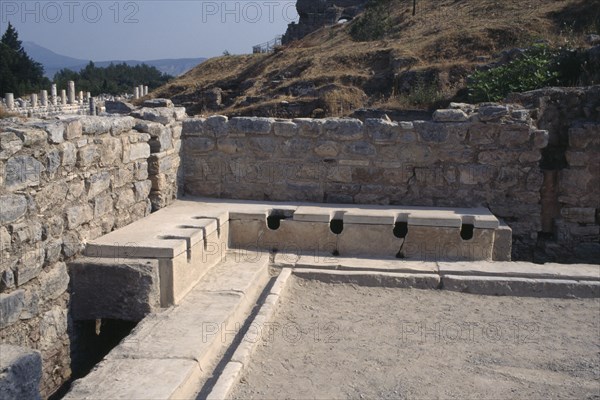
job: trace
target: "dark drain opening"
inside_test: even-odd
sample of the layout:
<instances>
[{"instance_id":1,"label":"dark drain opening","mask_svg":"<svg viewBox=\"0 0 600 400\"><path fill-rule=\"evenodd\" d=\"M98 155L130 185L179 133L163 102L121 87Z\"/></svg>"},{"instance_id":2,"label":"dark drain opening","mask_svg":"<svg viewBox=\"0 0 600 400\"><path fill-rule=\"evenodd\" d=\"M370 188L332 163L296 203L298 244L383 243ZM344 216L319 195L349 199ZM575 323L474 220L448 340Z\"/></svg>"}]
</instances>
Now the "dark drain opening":
<instances>
[{"instance_id":1,"label":"dark drain opening","mask_svg":"<svg viewBox=\"0 0 600 400\"><path fill-rule=\"evenodd\" d=\"M460 235L463 240L469 240L473 238L474 225L472 224L462 224L461 227Z\"/></svg>"},{"instance_id":2,"label":"dark drain opening","mask_svg":"<svg viewBox=\"0 0 600 400\"><path fill-rule=\"evenodd\" d=\"M337 235L341 233L343 230L343 220L341 219L332 219L330 222L330 228L331 232Z\"/></svg>"},{"instance_id":3,"label":"dark drain opening","mask_svg":"<svg viewBox=\"0 0 600 400\"><path fill-rule=\"evenodd\" d=\"M267 217L267 227L271 230L275 230L279 229L282 220L289 219L293 217L294 210L274 209L270 211Z\"/></svg>"},{"instance_id":4,"label":"dark drain opening","mask_svg":"<svg viewBox=\"0 0 600 400\"><path fill-rule=\"evenodd\" d=\"M71 383L75 380L86 376L93 368L97 364L133 330L138 322L112 319L73 321L69 329L69 333L71 340L71 349L70 353L72 374L70 379L61 386L53 395L49 397L50 400L61 399L70 389Z\"/></svg>"},{"instance_id":5,"label":"dark drain opening","mask_svg":"<svg viewBox=\"0 0 600 400\"><path fill-rule=\"evenodd\" d=\"M394 223L393 233L395 237L400 238L404 238L407 236L408 230L408 223L406 222L399 222L401 221Z\"/></svg>"}]
</instances>

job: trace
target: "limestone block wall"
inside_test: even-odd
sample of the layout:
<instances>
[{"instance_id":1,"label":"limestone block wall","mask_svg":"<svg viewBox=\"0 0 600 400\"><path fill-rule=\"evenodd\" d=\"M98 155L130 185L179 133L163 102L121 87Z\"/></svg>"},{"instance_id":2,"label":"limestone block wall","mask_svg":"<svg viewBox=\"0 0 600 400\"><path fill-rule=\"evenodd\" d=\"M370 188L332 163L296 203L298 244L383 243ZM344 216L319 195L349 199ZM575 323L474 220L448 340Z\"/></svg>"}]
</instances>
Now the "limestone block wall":
<instances>
[{"instance_id":1,"label":"limestone block wall","mask_svg":"<svg viewBox=\"0 0 600 400\"><path fill-rule=\"evenodd\" d=\"M569 145L565 155L569 167L559 171L558 178L558 201L560 205L560 216L555 221L557 233L557 241L572 248L579 247L579 252L594 252L598 258L598 249L600 245L600 122L580 122L572 125L568 130ZM594 249L589 247L594 244Z\"/></svg>"},{"instance_id":2,"label":"limestone block wall","mask_svg":"<svg viewBox=\"0 0 600 400\"><path fill-rule=\"evenodd\" d=\"M169 168L155 170L152 166L156 159L163 159L177 152L180 123L176 121L174 110L155 108L137 117L116 117L64 116L58 119L7 119L0 123L0 342L40 350L43 362L42 395L48 396L70 377L70 345L73 333L69 331L69 277L66 263L78 255L86 242L148 215L152 208L159 208L169 203L177 195L176 180L178 160L174 160ZM154 182L159 180L163 177L165 182L155 187ZM156 121L159 115L166 115L164 119Z\"/></svg>"},{"instance_id":3,"label":"limestone block wall","mask_svg":"<svg viewBox=\"0 0 600 400\"><path fill-rule=\"evenodd\" d=\"M364 123L354 119L309 119L277 120L272 118L212 116L208 118L192 118L184 121L182 153L184 193L195 195L240 199L310 201L332 203L381 204L461 207L486 206L498 217L504 219L513 229L515 259L520 250L533 244L540 227L540 191L542 176L538 163L548 138L547 133L533 127L528 111L508 106L488 105L477 108L465 105L460 108L436 111L433 121L392 122L378 119L366 119Z\"/></svg>"},{"instance_id":4,"label":"limestone block wall","mask_svg":"<svg viewBox=\"0 0 600 400\"><path fill-rule=\"evenodd\" d=\"M542 230L552 238L540 243L536 252L536 261L583 262L597 263L600 258L600 158L599 150L600 134L600 85L585 87L547 88L511 95L509 100L522 104L531 111L537 126L549 132L549 145L543 150L541 164L544 175L544 181L542 193Z\"/></svg>"}]
</instances>

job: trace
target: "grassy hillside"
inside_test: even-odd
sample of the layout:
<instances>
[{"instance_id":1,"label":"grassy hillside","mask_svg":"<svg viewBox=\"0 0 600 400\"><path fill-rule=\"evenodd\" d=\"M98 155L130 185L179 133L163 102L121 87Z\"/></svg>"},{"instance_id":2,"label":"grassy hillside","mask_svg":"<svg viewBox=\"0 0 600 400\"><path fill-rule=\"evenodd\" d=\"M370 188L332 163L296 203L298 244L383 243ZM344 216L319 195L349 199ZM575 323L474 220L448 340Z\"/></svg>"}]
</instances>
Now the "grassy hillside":
<instances>
[{"instance_id":1,"label":"grassy hillside","mask_svg":"<svg viewBox=\"0 0 600 400\"><path fill-rule=\"evenodd\" d=\"M232 115L268 115L286 117L306 116L347 115L362 107L393 109L426 108L449 100L463 98L466 79L476 67L507 57L503 50L528 46L543 39L553 47L565 46L574 47L584 46L584 35L600 31L600 0L418 0L416 14L412 16L412 0L371 0L366 12L349 23L323 28L271 54L264 54L218 57L207 61L152 93L153 97L168 97L187 107L191 114L216 112Z\"/></svg>"}]
</instances>

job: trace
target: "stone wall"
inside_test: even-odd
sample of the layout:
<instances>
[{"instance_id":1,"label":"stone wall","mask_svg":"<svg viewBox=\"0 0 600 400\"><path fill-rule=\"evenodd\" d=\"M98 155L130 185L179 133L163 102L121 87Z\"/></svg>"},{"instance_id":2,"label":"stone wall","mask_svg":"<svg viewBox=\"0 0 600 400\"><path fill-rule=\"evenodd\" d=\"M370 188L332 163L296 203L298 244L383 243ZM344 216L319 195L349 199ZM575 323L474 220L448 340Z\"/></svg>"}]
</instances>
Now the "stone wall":
<instances>
[{"instance_id":1,"label":"stone wall","mask_svg":"<svg viewBox=\"0 0 600 400\"><path fill-rule=\"evenodd\" d=\"M558 176L558 199L560 206L560 217L555 220L556 232L556 241L578 251L582 257L585 253L595 254L596 263L600 258L600 122L583 122L572 125L568 131L569 145L566 156L569 167L561 170Z\"/></svg>"},{"instance_id":2,"label":"stone wall","mask_svg":"<svg viewBox=\"0 0 600 400\"><path fill-rule=\"evenodd\" d=\"M537 126L549 132L549 145L543 150L541 164L544 175L544 183L542 193L542 230L548 237L540 242L535 254L536 261L581 262L590 262L597 263L600 257L600 86L573 88L548 88L512 95L508 100L520 103L532 111Z\"/></svg>"},{"instance_id":3,"label":"stone wall","mask_svg":"<svg viewBox=\"0 0 600 400\"><path fill-rule=\"evenodd\" d=\"M244 117L228 119L224 115L184 120L182 155L185 194L240 199L310 201L332 203L386 204L465 207L486 206L497 216L505 220L513 230L515 258L534 243L540 227L540 191L542 176L538 164L548 139L547 132L534 129L528 111L508 106L489 105L480 107L457 105L455 109L439 110L434 114L434 121L393 122L380 119L366 119L364 123L355 119L308 119L278 120L270 118Z\"/></svg>"},{"instance_id":4,"label":"stone wall","mask_svg":"<svg viewBox=\"0 0 600 400\"><path fill-rule=\"evenodd\" d=\"M77 256L86 241L128 224L149 214L151 209L166 206L177 194L178 149L183 110L172 108L144 108L135 117L63 117L51 120L22 119L14 118L0 121L0 342L40 350L43 360L42 397L50 394L70 377L70 345L74 332L70 332L67 262ZM168 157L169 167L156 168L155 164Z\"/></svg>"}]
</instances>

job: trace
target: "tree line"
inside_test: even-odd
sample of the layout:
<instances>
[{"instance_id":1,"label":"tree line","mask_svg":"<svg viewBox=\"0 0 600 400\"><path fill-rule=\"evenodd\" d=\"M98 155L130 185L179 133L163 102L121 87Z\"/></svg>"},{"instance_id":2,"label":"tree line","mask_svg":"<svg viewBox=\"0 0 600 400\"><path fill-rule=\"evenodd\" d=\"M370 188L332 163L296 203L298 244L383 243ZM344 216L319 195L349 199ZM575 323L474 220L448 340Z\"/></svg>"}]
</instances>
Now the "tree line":
<instances>
[{"instance_id":1,"label":"tree line","mask_svg":"<svg viewBox=\"0 0 600 400\"><path fill-rule=\"evenodd\" d=\"M71 80L76 82L77 90L88 91L94 96L103 93L114 94L131 93L134 87L141 84L146 85L152 90L162 85L174 77L160 72L157 68L143 64L134 66L130 66L124 63L112 64L106 67L97 67L91 60L88 65L80 71L76 72L68 69L63 69L57 72L54 77L54 82L60 87L67 87L67 82Z\"/></svg>"},{"instance_id":2,"label":"tree line","mask_svg":"<svg viewBox=\"0 0 600 400\"><path fill-rule=\"evenodd\" d=\"M134 87L140 85L147 85L151 91L174 77L162 73L156 68L145 64L130 66L124 63L112 64L106 67L97 67L92 61L79 72L68 69L62 69L55 74L53 81L58 87L66 88L69 80L75 81L77 90L88 91L94 96L104 93L113 94L131 93ZM7 29L0 41L0 97L7 93L13 93L17 97L38 92L43 89L48 89L51 82L44 74L43 66L29 57L22 46L15 28L9 23Z\"/></svg>"}]
</instances>

